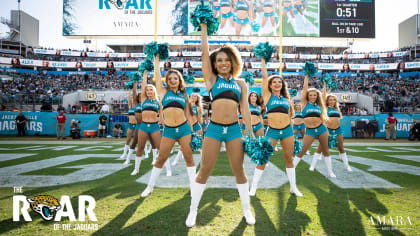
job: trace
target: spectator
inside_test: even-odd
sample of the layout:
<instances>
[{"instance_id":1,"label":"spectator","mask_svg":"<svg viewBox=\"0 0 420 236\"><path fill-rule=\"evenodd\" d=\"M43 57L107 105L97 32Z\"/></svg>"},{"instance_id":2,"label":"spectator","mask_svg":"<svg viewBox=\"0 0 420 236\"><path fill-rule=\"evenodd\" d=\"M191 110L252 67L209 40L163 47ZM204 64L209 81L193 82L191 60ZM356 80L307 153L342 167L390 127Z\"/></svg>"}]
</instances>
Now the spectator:
<instances>
[{"instance_id":1,"label":"spectator","mask_svg":"<svg viewBox=\"0 0 420 236\"><path fill-rule=\"evenodd\" d=\"M80 130L79 125L80 121L76 121L74 118L71 122L70 126L70 130L72 138L73 139L80 139Z\"/></svg>"},{"instance_id":2,"label":"spectator","mask_svg":"<svg viewBox=\"0 0 420 236\"><path fill-rule=\"evenodd\" d=\"M103 106L101 107L100 112L101 113L109 113L109 105L105 102Z\"/></svg>"},{"instance_id":3,"label":"spectator","mask_svg":"<svg viewBox=\"0 0 420 236\"><path fill-rule=\"evenodd\" d=\"M114 138L115 136L116 138L115 133L119 134L118 135L118 138L122 137L121 136L122 131L122 127L120 123L118 122L116 122L116 124L114 126L112 134Z\"/></svg>"},{"instance_id":4,"label":"spectator","mask_svg":"<svg viewBox=\"0 0 420 236\"><path fill-rule=\"evenodd\" d=\"M25 136L25 128L27 120L25 116L24 116L22 111L20 111L18 116L15 119L16 125L17 123L18 136Z\"/></svg>"},{"instance_id":5,"label":"spectator","mask_svg":"<svg viewBox=\"0 0 420 236\"><path fill-rule=\"evenodd\" d=\"M420 142L420 124L416 119L410 129L409 139L410 141L414 141L417 138Z\"/></svg>"},{"instance_id":6,"label":"spectator","mask_svg":"<svg viewBox=\"0 0 420 236\"><path fill-rule=\"evenodd\" d=\"M368 113L366 109L364 108L362 108L360 112L360 115L364 116L368 115Z\"/></svg>"},{"instance_id":7,"label":"spectator","mask_svg":"<svg viewBox=\"0 0 420 236\"><path fill-rule=\"evenodd\" d=\"M394 117L392 113L389 113L389 115L387 119L386 130L386 136L385 140L389 140L390 136L390 132L394 140L396 140L396 138L395 127L397 123L397 119Z\"/></svg>"},{"instance_id":8,"label":"spectator","mask_svg":"<svg viewBox=\"0 0 420 236\"><path fill-rule=\"evenodd\" d=\"M63 110L60 110L58 115L57 116L57 139L60 139L60 131L61 133L61 137L62 139L66 139L65 134L65 127L66 117Z\"/></svg>"},{"instance_id":9,"label":"spectator","mask_svg":"<svg viewBox=\"0 0 420 236\"><path fill-rule=\"evenodd\" d=\"M65 110L64 107L60 104L57 109L57 112L61 112L61 110L64 114Z\"/></svg>"},{"instance_id":10,"label":"spectator","mask_svg":"<svg viewBox=\"0 0 420 236\"><path fill-rule=\"evenodd\" d=\"M104 115L106 114L102 114L99 118L98 135L99 138L102 132L102 136L105 137L106 132L107 116Z\"/></svg>"}]
</instances>

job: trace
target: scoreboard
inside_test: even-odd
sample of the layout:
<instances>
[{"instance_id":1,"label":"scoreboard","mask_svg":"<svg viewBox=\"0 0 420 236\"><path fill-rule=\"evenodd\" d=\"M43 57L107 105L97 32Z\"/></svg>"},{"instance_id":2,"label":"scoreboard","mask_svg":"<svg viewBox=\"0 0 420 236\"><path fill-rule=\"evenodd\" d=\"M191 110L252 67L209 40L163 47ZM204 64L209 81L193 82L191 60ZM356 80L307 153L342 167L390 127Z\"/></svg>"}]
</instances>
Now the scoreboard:
<instances>
[{"instance_id":1,"label":"scoreboard","mask_svg":"<svg viewBox=\"0 0 420 236\"><path fill-rule=\"evenodd\" d=\"M357 38L375 38L375 0L320 0L320 37L334 37Z\"/></svg>"}]
</instances>

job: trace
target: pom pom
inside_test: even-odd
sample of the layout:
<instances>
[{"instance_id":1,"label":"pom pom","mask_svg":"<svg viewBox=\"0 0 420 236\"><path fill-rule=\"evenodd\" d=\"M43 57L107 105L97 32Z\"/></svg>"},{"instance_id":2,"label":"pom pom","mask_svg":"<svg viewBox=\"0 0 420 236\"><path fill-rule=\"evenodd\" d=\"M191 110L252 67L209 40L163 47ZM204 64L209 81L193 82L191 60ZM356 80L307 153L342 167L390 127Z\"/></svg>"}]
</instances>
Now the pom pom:
<instances>
[{"instance_id":1,"label":"pom pom","mask_svg":"<svg viewBox=\"0 0 420 236\"><path fill-rule=\"evenodd\" d=\"M133 89L133 82L131 81L129 81L125 83L125 87L129 90Z\"/></svg>"},{"instance_id":2,"label":"pom pom","mask_svg":"<svg viewBox=\"0 0 420 236\"><path fill-rule=\"evenodd\" d=\"M219 18L214 17L213 12L210 6L206 5L202 4L197 5L193 12L191 12L190 16L190 20L195 30L200 31L201 31L201 27L200 24L203 23L207 25L207 27L208 35L212 35L216 33L219 27L220 21L219 23Z\"/></svg>"},{"instance_id":3,"label":"pom pom","mask_svg":"<svg viewBox=\"0 0 420 236\"><path fill-rule=\"evenodd\" d=\"M243 77L247 83L251 86L255 83L254 82L253 76L251 72L245 72L244 76Z\"/></svg>"},{"instance_id":4,"label":"pom pom","mask_svg":"<svg viewBox=\"0 0 420 236\"><path fill-rule=\"evenodd\" d=\"M296 89L289 89L289 94L293 97L297 96L297 92L298 93Z\"/></svg>"},{"instance_id":5,"label":"pom pom","mask_svg":"<svg viewBox=\"0 0 420 236\"><path fill-rule=\"evenodd\" d=\"M247 154L255 164L260 165L266 164L268 162L269 158L273 153L274 150L270 142L267 137L258 137L257 139L253 138L251 138L248 133L248 136L243 140L244 149Z\"/></svg>"},{"instance_id":6,"label":"pom pom","mask_svg":"<svg viewBox=\"0 0 420 236\"><path fill-rule=\"evenodd\" d=\"M338 86L336 82L332 82L330 85L330 86L327 87L331 88L331 92L335 91L336 90Z\"/></svg>"},{"instance_id":7,"label":"pom pom","mask_svg":"<svg viewBox=\"0 0 420 236\"><path fill-rule=\"evenodd\" d=\"M310 77L311 77L317 73L317 69L315 65L314 64L314 63L307 61L304 66L303 69L304 74L309 76Z\"/></svg>"},{"instance_id":8,"label":"pom pom","mask_svg":"<svg viewBox=\"0 0 420 236\"><path fill-rule=\"evenodd\" d=\"M153 59L155 55L159 52L159 48L158 43L154 41L155 42L151 42L146 45L145 46L145 53L149 59Z\"/></svg>"},{"instance_id":9,"label":"pom pom","mask_svg":"<svg viewBox=\"0 0 420 236\"><path fill-rule=\"evenodd\" d=\"M130 77L131 81L135 82L139 82L142 81L142 77L140 73L137 71L135 72L133 72L129 74L129 79Z\"/></svg>"},{"instance_id":10,"label":"pom pom","mask_svg":"<svg viewBox=\"0 0 420 236\"><path fill-rule=\"evenodd\" d=\"M328 74L324 74L320 79L321 84L324 85L324 81L326 83L327 87L331 85L332 81L332 79L330 75L331 74L326 73Z\"/></svg>"},{"instance_id":11,"label":"pom pom","mask_svg":"<svg viewBox=\"0 0 420 236\"><path fill-rule=\"evenodd\" d=\"M159 58L161 60L167 60L169 57L169 48L168 43L164 43L162 44L158 44L158 48Z\"/></svg>"},{"instance_id":12,"label":"pom pom","mask_svg":"<svg viewBox=\"0 0 420 236\"><path fill-rule=\"evenodd\" d=\"M329 135L328 140L328 144L329 148L336 148L337 146L337 142L336 135Z\"/></svg>"},{"instance_id":13,"label":"pom pom","mask_svg":"<svg viewBox=\"0 0 420 236\"><path fill-rule=\"evenodd\" d=\"M252 31L256 33L257 32L258 32L260 28L260 24L258 23L256 23L258 22L254 20L252 23Z\"/></svg>"},{"instance_id":14,"label":"pom pom","mask_svg":"<svg viewBox=\"0 0 420 236\"><path fill-rule=\"evenodd\" d=\"M259 58L263 57L267 63L268 62L269 62L273 53L275 52L275 48L272 46L267 42L265 43L259 43L253 50L256 57Z\"/></svg>"},{"instance_id":15,"label":"pom pom","mask_svg":"<svg viewBox=\"0 0 420 236\"><path fill-rule=\"evenodd\" d=\"M140 72L140 74L143 74L146 69L149 73L150 72L154 71L154 65L152 61L150 59L146 58L139 66L138 72Z\"/></svg>"},{"instance_id":16,"label":"pom pom","mask_svg":"<svg viewBox=\"0 0 420 236\"><path fill-rule=\"evenodd\" d=\"M195 81L195 77L192 75L185 75L183 76L185 83L189 84L193 84Z\"/></svg>"},{"instance_id":17,"label":"pom pom","mask_svg":"<svg viewBox=\"0 0 420 236\"><path fill-rule=\"evenodd\" d=\"M197 151L201 149L202 145L202 138L199 134L195 133L193 133L191 137L192 139L190 143L192 150L193 151Z\"/></svg>"},{"instance_id":18,"label":"pom pom","mask_svg":"<svg viewBox=\"0 0 420 236\"><path fill-rule=\"evenodd\" d=\"M298 140L298 136L296 135L295 134L294 145L294 155L296 155L300 153L301 153L302 147L303 145L301 140Z\"/></svg>"}]
</instances>

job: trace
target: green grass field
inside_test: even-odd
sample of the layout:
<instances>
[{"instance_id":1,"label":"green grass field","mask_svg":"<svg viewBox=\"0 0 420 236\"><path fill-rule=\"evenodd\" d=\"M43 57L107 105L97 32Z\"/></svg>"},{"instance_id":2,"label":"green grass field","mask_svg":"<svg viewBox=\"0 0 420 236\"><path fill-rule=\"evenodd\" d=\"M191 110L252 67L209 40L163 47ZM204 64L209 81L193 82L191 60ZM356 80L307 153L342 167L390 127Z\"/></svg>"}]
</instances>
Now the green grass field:
<instances>
[{"instance_id":1,"label":"green grass field","mask_svg":"<svg viewBox=\"0 0 420 236\"><path fill-rule=\"evenodd\" d=\"M342 165L333 166L338 180L346 178L350 184L362 184L357 173L364 173L400 187L364 188L343 188L344 184L337 184L322 175L322 170L310 172L307 163L302 160L297 169L297 185L304 196L299 199L289 194L289 183L276 188L257 190L256 197L251 197L251 205L257 221L254 226L248 226L243 218L242 208L237 189L215 188L207 188L200 203L196 226L189 229L184 224L189 210L190 198L188 188L164 188L156 187L153 193L145 199L139 197L146 185L135 181L151 170L151 158L146 159L141 163L140 172L137 176L130 176L134 161L127 167L122 166L122 160L116 160L122 151L116 149L123 147L123 141L99 140L76 142L69 140L62 142L55 141L47 142L30 139L23 141L1 138L0 146L0 234L9 235L198 235L374 235L419 235L420 226L420 170L420 151L419 142L401 143L396 147L382 141L356 142L349 140L345 146L353 150L348 152L350 163L355 171L347 174ZM36 213L29 208L29 213L33 221L25 222L21 216L19 223L12 221L13 195L33 196L46 194L60 199L62 195L69 195L77 219L78 215L78 195L89 195L95 198L96 204L94 211L98 221L71 222L65 216L61 222L46 222ZM78 178L89 178L89 173L94 175L101 171L81 172L81 165L100 165L108 165L113 168L113 172L97 179L80 182ZM43 185L52 180L62 181L77 180L73 183L38 187L23 186L23 193L14 193L13 184L18 177L36 184ZM223 151L219 156L213 176L232 176L227 156ZM98 230L54 230L54 224L98 224ZM277 151L270 162L281 170L285 171L284 161L279 156L282 151ZM50 166L38 166L28 165L22 170L14 166L43 160L53 160ZM382 170L370 170L373 166L366 164L370 161L380 161ZM31 154L31 156L5 160L18 154ZM395 224L395 218L399 216L403 217L405 224ZM279 180L271 178L266 174L261 178L274 183ZM385 224L381 225L376 221L377 217L386 218ZM317 167L321 168L325 165L323 161L319 161ZM71 155L65 162L59 158ZM246 174L251 181L253 172ZM375 219L375 226L370 220L370 216ZM183 162L179 162L177 166L185 167ZM394 220L394 224L388 220L391 216ZM82 157L88 153L92 157ZM411 219L411 225L407 221L407 217ZM161 177L166 174L163 170Z\"/></svg>"}]
</instances>

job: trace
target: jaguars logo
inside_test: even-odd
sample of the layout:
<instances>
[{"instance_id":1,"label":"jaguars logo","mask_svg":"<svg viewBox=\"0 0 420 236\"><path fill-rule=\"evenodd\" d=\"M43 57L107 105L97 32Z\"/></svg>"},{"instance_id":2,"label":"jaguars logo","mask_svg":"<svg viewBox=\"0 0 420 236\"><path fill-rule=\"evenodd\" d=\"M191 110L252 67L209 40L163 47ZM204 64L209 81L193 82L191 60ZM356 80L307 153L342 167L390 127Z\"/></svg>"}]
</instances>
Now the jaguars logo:
<instances>
[{"instance_id":1,"label":"jaguars logo","mask_svg":"<svg viewBox=\"0 0 420 236\"><path fill-rule=\"evenodd\" d=\"M30 204L32 210L40 214L43 219L47 221L51 221L54 217L55 212L56 212L61 209L61 205L57 199L51 196L47 195L38 195L40 196L35 196L31 198L27 198L27 200Z\"/></svg>"},{"instance_id":2,"label":"jaguars logo","mask_svg":"<svg viewBox=\"0 0 420 236\"><path fill-rule=\"evenodd\" d=\"M108 0L111 4L116 5L114 6L118 9L124 9L125 6L128 1L129 0Z\"/></svg>"}]
</instances>

